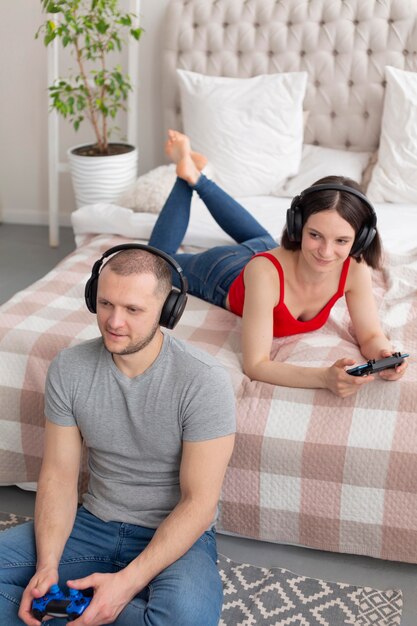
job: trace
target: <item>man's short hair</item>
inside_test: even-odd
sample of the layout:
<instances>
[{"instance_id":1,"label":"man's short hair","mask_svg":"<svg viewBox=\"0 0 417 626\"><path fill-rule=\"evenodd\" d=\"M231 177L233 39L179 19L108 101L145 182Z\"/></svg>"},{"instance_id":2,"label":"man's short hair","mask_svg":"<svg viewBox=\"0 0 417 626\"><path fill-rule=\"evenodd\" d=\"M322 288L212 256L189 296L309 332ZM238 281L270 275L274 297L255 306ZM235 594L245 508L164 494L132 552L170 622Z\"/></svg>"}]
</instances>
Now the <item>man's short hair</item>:
<instances>
[{"instance_id":1,"label":"man's short hair","mask_svg":"<svg viewBox=\"0 0 417 626\"><path fill-rule=\"evenodd\" d=\"M115 273L124 276L128 276L134 274L143 274L148 273L154 275L157 281L156 292L166 297L172 288L172 273L169 264L161 257L146 250L133 248L133 249L122 250L109 259L105 266L109 265L109 269Z\"/></svg>"}]
</instances>

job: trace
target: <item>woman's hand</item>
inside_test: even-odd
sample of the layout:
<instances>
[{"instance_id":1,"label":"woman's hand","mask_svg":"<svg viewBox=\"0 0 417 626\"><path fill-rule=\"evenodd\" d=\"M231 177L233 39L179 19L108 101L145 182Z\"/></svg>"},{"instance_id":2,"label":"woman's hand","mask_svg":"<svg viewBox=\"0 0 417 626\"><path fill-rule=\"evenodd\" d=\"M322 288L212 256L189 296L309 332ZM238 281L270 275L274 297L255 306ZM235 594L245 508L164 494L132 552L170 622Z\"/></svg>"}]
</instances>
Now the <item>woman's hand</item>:
<instances>
[{"instance_id":1,"label":"woman's hand","mask_svg":"<svg viewBox=\"0 0 417 626\"><path fill-rule=\"evenodd\" d=\"M375 375L361 376L355 376L347 374L345 370L346 366L351 366L355 364L355 360L350 358L342 358L337 361L325 371L326 384L326 388L333 392L337 397L345 398L355 393L363 386L375 380Z\"/></svg>"},{"instance_id":2,"label":"woman's hand","mask_svg":"<svg viewBox=\"0 0 417 626\"><path fill-rule=\"evenodd\" d=\"M389 381L394 381L400 379L404 374L408 366L406 359L404 359L403 363L402 363L394 368L387 369L382 371L378 373L380 378ZM383 348L380 353L380 358L391 357L393 353Z\"/></svg>"}]
</instances>

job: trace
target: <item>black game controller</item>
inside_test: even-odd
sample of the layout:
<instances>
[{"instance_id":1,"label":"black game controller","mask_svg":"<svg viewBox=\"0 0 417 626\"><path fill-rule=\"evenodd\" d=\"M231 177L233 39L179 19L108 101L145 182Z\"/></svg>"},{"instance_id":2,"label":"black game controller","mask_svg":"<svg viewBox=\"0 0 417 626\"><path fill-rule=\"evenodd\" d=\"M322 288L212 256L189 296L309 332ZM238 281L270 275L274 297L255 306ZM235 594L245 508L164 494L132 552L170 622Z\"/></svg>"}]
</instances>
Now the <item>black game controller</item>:
<instances>
[{"instance_id":1,"label":"black game controller","mask_svg":"<svg viewBox=\"0 0 417 626\"><path fill-rule=\"evenodd\" d=\"M91 602L91 597L84 596L82 592L71 588L68 596L61 591L58 585L52 585L48 593L41 597L32 601L32 613L34 617L40 621L46 616L50 616L62 618L66 617L68 621L72 621L76 619L81 615Z\"/></svg>"},{"instance_id":2,"label":"black game controller","mask_svg":"<svg viewBox=\"0 0 417 626\"><path fill-rule=\"evenodd\" d=\"M354 376L365 376L385 370L394 368L398 365L400 365L409 354L402 354L399 352L395 352L392 356L388 357L378 360L370 360L366 363L346 370L347 373Z\"/></svg>"}]
</instances>

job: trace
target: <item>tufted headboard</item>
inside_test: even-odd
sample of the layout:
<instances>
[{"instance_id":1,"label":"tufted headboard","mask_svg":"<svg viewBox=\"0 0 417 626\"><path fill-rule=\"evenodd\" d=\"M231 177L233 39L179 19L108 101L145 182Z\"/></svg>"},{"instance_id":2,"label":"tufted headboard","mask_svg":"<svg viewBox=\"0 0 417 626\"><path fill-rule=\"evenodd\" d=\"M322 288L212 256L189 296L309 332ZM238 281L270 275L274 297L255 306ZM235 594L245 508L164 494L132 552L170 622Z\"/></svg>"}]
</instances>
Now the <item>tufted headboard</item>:
<instances>
[{"instance_id":1,"label":"tufted headboard","mask_svg":"<svg viewBox=\"0 0 417 626\"><path fill-rule=\"evenodd\" d=\"M305 143L341 149L373 151L378 145L385 84L384 67L388 65L417 72L417 0L169 0L164 25L163 77L164 122L166 127L181 129L181 109L175 69L180 68L205 74L234 77L249 77L259 74L306 70L309 78L304 107L309 113L305 130Z\"/></svg>"}]
</instances>

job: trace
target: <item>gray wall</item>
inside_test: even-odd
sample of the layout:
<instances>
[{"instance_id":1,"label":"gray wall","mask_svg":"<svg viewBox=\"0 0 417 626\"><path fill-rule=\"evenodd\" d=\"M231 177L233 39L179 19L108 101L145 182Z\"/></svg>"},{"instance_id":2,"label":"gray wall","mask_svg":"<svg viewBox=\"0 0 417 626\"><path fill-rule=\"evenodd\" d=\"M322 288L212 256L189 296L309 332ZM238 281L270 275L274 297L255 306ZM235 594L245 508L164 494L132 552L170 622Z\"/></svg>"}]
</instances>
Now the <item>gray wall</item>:
<instances>
[{"instance_id":1,"label":"gray wall","mask_svg":"<svg viewBox=\"0 0 417 626\"><path fill-rule=\"evenodd\" d=\"M47 51L40 39L34 40L35 32L44 19L40 0L0 0L0 37L2 53L0 57L0 83L1 87L0 110L0 217L3 222L37 224L48 224L48 156L47 151L48 129ZM161 122L160 49L162 16L169 0L141 0L141 24L145 31L138 48L139 56L138 125L139 173L143 173L164 162L163 144L165 132ZM69 174L64 172L60 177L60 224L65 225L70 224L70 214L75 207ZM76 133L71 130L68 123L61 121L59 133L61 152L61 159L65 161L65 152L72 145L92 140L87 127ZM121 126L125 128L125 120L121 119Z\"/></svg>"}]
</instances>

